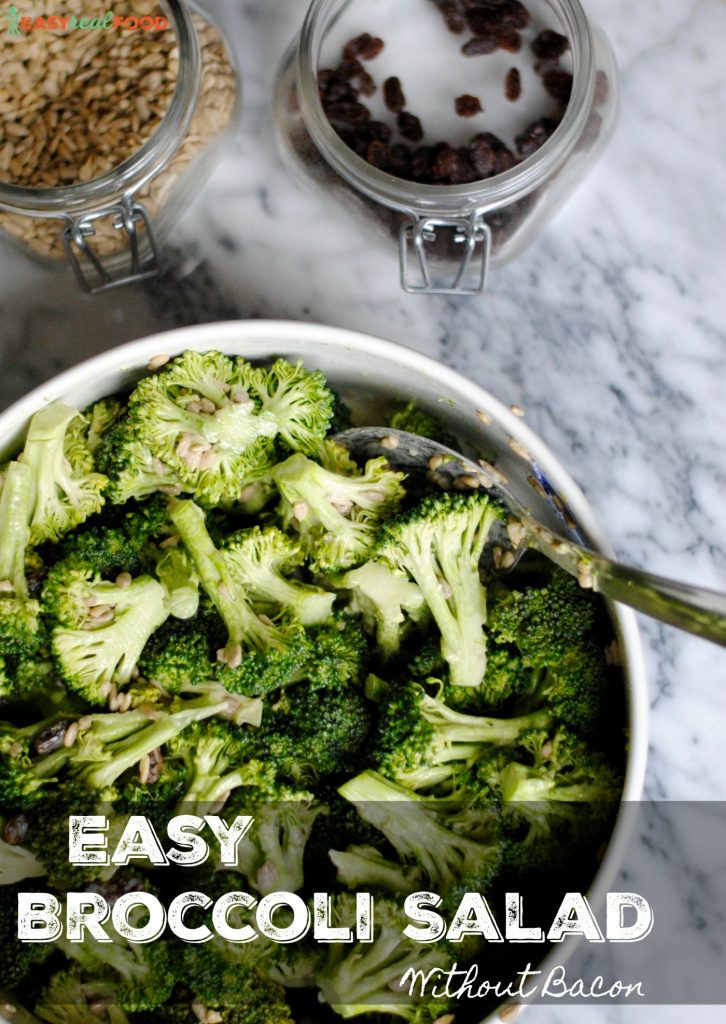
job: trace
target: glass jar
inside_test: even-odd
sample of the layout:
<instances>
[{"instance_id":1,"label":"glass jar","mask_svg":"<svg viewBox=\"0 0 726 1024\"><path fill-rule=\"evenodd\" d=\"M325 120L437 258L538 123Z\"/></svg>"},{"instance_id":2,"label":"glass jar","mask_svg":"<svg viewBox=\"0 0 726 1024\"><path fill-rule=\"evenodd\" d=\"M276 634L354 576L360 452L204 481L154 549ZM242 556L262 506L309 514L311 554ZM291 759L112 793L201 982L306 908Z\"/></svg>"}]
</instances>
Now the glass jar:
<instances>
[{"instance_id":1,"label":"glass jar","mask_svg":"<svg viewBox=\"0 0 726 1024\"><path fill-rule=\"evenodd\" d=\"M54 68L67 75L74 61L73 82L64 87L71 92L103 71L103 83L90 95L100 101L109 93L107 114L88 118L87 133L117 133L105 139L103 159L69 129L63 91L55 107L46 105L34 120L41 123L42 136L17 156L0 146L0 229L42 261L57 265L68 260L83 290L93 293L153 276L159 270L161 242L209 171L223 141L234 128L239 80L221 35L215 26L181 0L164 0L159 6L143 0L128 0L121 14L129 20L115 29L110 20L106 28L74 28L63 34L27 27L23 34L17 16L3 42L16 46L0 71L0 83L8 97L10 76L26 75L25 85L44 90L55 99L61 86L33 81L39 46L50 48L41 54L44 75ZM5 143L40 131L20 102L6 122ZM33 168L38 156L47 156L45 179L39 187L20 184L23 159ZM151 134L135 149L134 140L150 106L161 112ZM65 154L64 182L56 186L52 158L40 150L45 147ZM134 25L144 18L157 17L166 33L157 35L161 48L148 44L155 32ZM134 74L144 75L146 94L123 95ZM123 156L116 166L107 156L115 138L123 145ZM168 103L161 108L162 64L165 69ZM133 56L124 55L132 31L137 33ZM101 57L92 32L105 33ZM73 40L72 61L68 49L71 30L84 38ZM74 8L86 15L86 4L83 0ZM38 152L27 157L23 154L37 144ZM71 95L74 104L87 100Z\"/></svg>"},{"instance_id":2,"label":"glass jar","mask_svg":"<svg viewBox=\"0 0 726 1024\"><path fill-rule=\"evenodd\" d=\"M538 150L501 173L466 184L438 184L414 182L377 167L356 153L331 124L321 99L319 76L323 48L342 16L356 6L356 0L312 0L300 34L285 56L276 84L275 121L284 154L303 175L354 204L367 222L376 222L399 241L402 286L408 292L476 294L484 290L489 267L502 265L522 252L582 178L612 133L617 111L617 81L614 54L600 29L588 19L578 0L539 0L539 8L555 21L569 43L572 74L571 93L559 125ZM411 17L411 42L416 45L422 11L414 7L432 0L403 0ZM369 11L364 14L368 30L384 33L386 25L374 24ZM422 46L420 61L429 63L436 56ZM453 5L434 2L440 10Z\"/></svg>"}]
</instances>

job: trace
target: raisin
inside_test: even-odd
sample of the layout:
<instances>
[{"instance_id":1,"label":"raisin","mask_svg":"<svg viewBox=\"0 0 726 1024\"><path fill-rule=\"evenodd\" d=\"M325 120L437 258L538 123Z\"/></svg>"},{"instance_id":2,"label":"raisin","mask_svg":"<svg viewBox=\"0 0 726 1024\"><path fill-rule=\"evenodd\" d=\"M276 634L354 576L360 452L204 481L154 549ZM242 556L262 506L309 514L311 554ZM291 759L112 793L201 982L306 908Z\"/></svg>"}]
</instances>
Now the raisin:
<instances>
[{"instance_id":1,"label":"raisin","mask_svg":"<svg viewBox=\"0 0 726 1024\"><path fill-rule=\"evenodd\" d=\"M61 748L63 744L66 730L69 724L68 720L62 720L43 729L35 739L33 743L33 748L38 755L45 755L51 753Z\"/></svg>"},{"instance_id":2,"label":"raisin","mask_svg":"<svg viewBox=\"0 0 726 1024\"><path fill-rule=\"evenodd\" d=\"M477 179L477 173L466 146L458 149L459 162L456 176L452 177L451 184L465 184L473 182Z\"/></svg>"},{"instance_id":3,"label":"raisin","mask_svg":"<svg viewBox=\"0 0 726 1024\"><path fill-rule=\"evenodd\" d=\"M481 112L483 108L479 98L470 94L465 94L456 98L455 103L455 109L458 116L463 117L471 117Z\"/></svg>"},{"instance_id":4,"label":"raisin","mask_svg":"<svg viewBox=\"0 0 726 1024\"><path fill-rule=\"evenodd\" d=\"M408 147L402 143L397 143L390 147L391 164L393 172L400 176L405 175L410 173L411 163L411 153Z\"/></svg>"},{"instance_id":5,"label":"raisin","mask_svg":"<svg viewBox=\"0 0 726 1024\"><path fill-rule=\"evenodd\" d=\"M24 814L20 813L14 815L6 820L2 833L2 838L8 845L13 846L22 845L26 838L28 831L29 823L27 818Z\"/></svg>"},{"instance_id":6,"label":"raisin","mask_svg":"<svg viewBox=\"0 0 726 1024\"><path fill-rule=\"evenodd\" d=\"M607 101L609 94L609 81L606 72L600 68L596 73L594 97L594 102L596 106L601 106Z\"/></svg>"},{"instance_id":7,"label":"raisin","mask_svg":"<svg viewBox=\"0 0 726 1024\"><path fill-rule=\"evenodd\" d=\"M391 158L390 147L385 143L379 140L375 140L368 144L366 155L366 159L368 163L377 168L386 171L390 169L391 165Z\"/></svg>"},{"instance_id":8,"label":"raisin","mask_svg":"<svg viewBox=\"0 0 726 1024\"><path fill-rule=\"evenodd\" d=\"M358 77L365 70L362 64L359 60L355 59L351 61L345 61L340 64L337 70L338 75L344 79L351 80Z\"/></svg>"},{"instance_id":9,"label":"raisin","mask_svg":"<svg viewBox=\"0 0 726 1024\"><path fill-rule=\"evenodd\" d=\"M544 59L537 60L534 65L534 73L543 78L548 72L560 69L559 59L555 59L543 58Z\"/></svg>"},{"instance_id":10,"label":"raisin","mask_svg":"<svg viewBox=\"0 0 726 1024\"><path fill-rule=\"evenodd\" d=\"M321 98L334 102L342 100L348 100L355 101L357 98L357 92L352 86L350 82L341 76L336 72L332 72L324 79L324 85L320 85Z\"/></svg>"},{"instance_id":11,"label":"raisin","mask_svg":"<svg viewBox=\"0 0 726 1024\"><path fill-rule=\"evenodd\" d=\"M449 146L443 146L437 152L432 165L432 174L436 183L457 185L469 183L476 180L477 172L466 148L455 149Z\"/></svg>"},{"instance_id":12,"label":"raisin","mask_svg":"<svg viewBox=\"0 0 726 1024\"><path fill-rule=\"evenodd\" d=\"M370 119L370 111L363 104L350 100L343 100L326 104L325 111L330 121L348 125L364 123Z\"/></svg>"},{"instance_id":13,"label":"raisin","mask_svg":"<svg viewBox=\"0 0 726 1024\"><path fill-rule=\"evenodd\" d=\"M506 27L517 29L524 29L530 24L531 16L529 11L520 0L505 0L499 5L501 24Z\"/></svg>"},{"instance_id":14,"label":"raisin","mask_svg":"<svg viewBox=\"0 0 726 1024\"><path fill-rule=\"evenodd\" d=\"M518 162L514 153L508 147L504 146L496 153L497 159L495 174L502 174L516 166Z\"/></svg>"},{"instance_id":15,"label":"raisin","mask_svg":"<svg viewBox=\"0 0 726 1024\"><path fill-rule=\"evenodd\" d=\"M486 36L474 37L462 46L461 51L464 56L470 56L487 55L496 52L499 47L496 37L492 35Z\"/></svg>"},{"instance_id":16,"label":"raisin","mask_svg":"<svg viewBox=\"0 0 726 1024\"><path fill-rule=\"evenodd\" d=\"M566 37L552 30L544 30L531 42L531 50L537 58L548 60L555 60L560 58L569 48L569 42Z\"/></svg>"},{"instance_id":17,"label":"raisin","mask_svg":"<svg viewBox=\"0 0 726 1024\"><path fill-rule=\"evenodd\" d=\"M372 96L376 91L376 82L369 72L364 70L357 76L357 84L359 93L365 96Z\"/></svg>"},{"instance_id":18,"label":"raisin","mask_svg":"<svg viewBox=\"0 0 726 1024\"><path fill-rule=\"evenodd\" d=\"M398 77L393 76L388 78L383 85L384 100L387 108L394 113L399 113L406 107L406 102L401 83Z\"/></svg>"},{"instance_id":19,"label":"raisin","mask_svg":"<svg viewBox=\"0 0 726 1024\"><path fill-rule=\"evenodd\" d=\"M370 136L371 141L378 141L386 143L390 143L393 133L391 127L386 123L378 121L370 121L366 127Z\"/></svg>"},{"instance_id":20,"label":"raisin","mask_svg":"<svg viewBox=\"0 0 726 1024\"><path fill-rule=\"evenodd\" d=\"M117 876L107 882L92 881L84 887L83 892L95 893L103 896L110 908L121 896L129 893L144 891L145 887L144 882L135 875L125 878Z\"/></svg>"},{"instance_id":21,"label":"raisin","mask_svg":"<svg viewBox=\"0 0 726 1024\"><path fill-rule=\"evenodd\" d=\"M527 129L515 139L516 150L522 158L526 158L538 151L551 136L559 125L559 121L553 118L546 117L529 125Z\"/></svg>"},{"instance_id":22,"label":"raisin","mask_svg":"<svg viewBox=\"0 0 726 1024\"><path fill-rule=\"evenodd\" d=\"M432 178L433 152L432 147L421 147L414 152L411 158L410 167L410 172L414 181L427 182Z\"/></svg>"},{"instance_id":23,"label":"raisin","mask_svg":"<svg viewBox=\"0 0 726 1024\"><path fill-rule=\"evenodd\" d=\"M469 155L480 179L503 173L516 165L517 161L515 156L499 137L490 132L485 132L479 134L472 139L469 145Z\"/></svg>"},{"instance_id":24,"label":"raisin","mask_svg":"<svg viewBox=\"0 0 726 1024\"><path fill-rule=\"evenodd\" d=\"M494 35L503 25L498 13L490 7L477 6L468 10L466 14L466 21L469 28L476 36L485 37Z\"/></svg>"},{"instance_id":25,"label":"raisin","mask_svg":"<svg viewBox=\"0 0 726 1024\"><path fill-rule=\"evenodd\" d=\"M467 10L466 15L467 24L475 35L483 35L494 34L501 29L524 29L529 25L531 18L529 11L519 0L501 0L496 3L492 2L482 3Z\"/></svg>"},{"instance_id":26,"label":"raisin","mask_svg":"<svg viewBox=\"0 0 726 1024\"><path fill-rule=\"evenodd\" d=\"M149 753L148 758L149 764L146 779L146 784L155 784L160 778L164 763L163 756L159 747Z\"/></svg>"},{"instance_id":27,"label":"raisin","mask_svg":"<svg viewBox=\"0 0 726 1024\"><path fill-rule=\"evenodd\" d=\"M42 590L48 571L46 567L40 567L32 570L26 574L26 583L29 597L34 598L38 598Z\"/></svg>"},{"instance_id":28,"label":"raisin","mask_svg":"<svg viewBox=\"0 0 726 1024\"><path fill-rule=\"evenodd\" d=\"M512 53L516 53L520 51L522 46L522 38L520 34L516 29L508 27L503 27L497 31L496 38L499 48Z\"/></svg>"},{"instance_id":29,"label":"raisin","mask_svg":"<svg viewBox=\"0 0 726 1024\"><path fill-rule=\"evenodd\" d=\"M550 96L562 103L567 103L571 96L573 81L573 77L569 72L558 70L554 70L546 73L543 78L544 87Z\"/></svg>"},{"instance_id":30,"label":"raisin","mask_svg":"<svg viewBox=\"0 0 726 1024\"><path fill-rule=\"evenodd\" d=\"M436 156L432 166L432 172L435 179L442 180L451 180L458 175L461 162L461 158L458 151L450 147L445 147Z\"/></svg>"},{"instance_id":31,"label":"raisin","mask_svg":"<svg viewBox=\"0 0 726 1024\"><path fill-rule=\"evenodd\" d=\"M452 0L435 0L437 6L443 15L447 28L454 34L461 34L465 29L465 25L463 13L457 3Z\"/></svg>"},{"instance_id":32,"label":"raisin","mask_svg":"<svg viewBox=\"0 0 726 1024\"><path fill-rule=\"evenodd\" d=\"M507 73L505 77L505 95L508 100L514 102L520 98L522 90L521 81L521 76L519 71L516 67L512 67Z\"/></svg>"},{"instance_id":33,"label":"raisin","mask_svg":"<svg viewBox=\"0 0 726 1024\"><path fill-rule=\"evenodd\" d=\"M495 149L489 140L490 133L483 133L473 138L469 146L471 159L479 177L482 178L488 178L496 173L497 159Z\"/></svg>"},{"instance_id":34,"label":"raisin","mask_svg":"<svg viewBox=\"0 0 726 1024\"><path fill-rule=\"evenodd\" d=\"M344 48L343 53L343 57L345 61L352 61L357 59L370 60L374 58L381 52L384 47L384 43L382 39L372 36L368 33L363 33L348 42Z\"/></svg>"},{"instance_id":35,"label":"raisin","mask_svg":"<svg viewBox=\"0 0 726 1024\"><path fill-rule=\"evenodd\" d=\"M423 139L424 134L420 119L416 116L403 110L398 116L397 122L399 131L402 137L410 141L417 142Z\"/></svg>"},{"instance_id":36,"label":"raisin","mask_svg":"<svg viewBox=\"0 0 726 1024\"><path fill-rule=\"evenodd\" d=\"M331 69L319 69L317 76L317 80L319 89L322 93L326 92L330 82L336 77L336 72Z\"/></svg>"}]
</instances>

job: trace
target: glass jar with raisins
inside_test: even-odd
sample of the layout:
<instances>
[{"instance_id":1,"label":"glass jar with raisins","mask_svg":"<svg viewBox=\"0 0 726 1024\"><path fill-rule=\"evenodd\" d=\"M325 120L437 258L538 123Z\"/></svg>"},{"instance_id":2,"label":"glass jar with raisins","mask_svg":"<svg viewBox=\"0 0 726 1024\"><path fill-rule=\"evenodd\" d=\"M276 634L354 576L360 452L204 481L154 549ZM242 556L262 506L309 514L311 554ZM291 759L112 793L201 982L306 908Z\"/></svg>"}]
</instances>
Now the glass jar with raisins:
<instances>
[{"instance_id":1,"label":"glass jar with raisins","mask_svg":"<svg viewBox=\"0 0 726 1024\"><path fill-rule=\"evenodd\" d=\"M617 78L613 53L601 30L586 15L578 0L396 0L312 0L300 34L285 57L278 77L275 99L276 124L284 152L305 176L353 203L368 222L382 224L399 244L402 286L408 292L476 294L484 290L488 269L513 259L529 244L587 171L611 135L617 112Z\"/></svg>"}]
</instances>

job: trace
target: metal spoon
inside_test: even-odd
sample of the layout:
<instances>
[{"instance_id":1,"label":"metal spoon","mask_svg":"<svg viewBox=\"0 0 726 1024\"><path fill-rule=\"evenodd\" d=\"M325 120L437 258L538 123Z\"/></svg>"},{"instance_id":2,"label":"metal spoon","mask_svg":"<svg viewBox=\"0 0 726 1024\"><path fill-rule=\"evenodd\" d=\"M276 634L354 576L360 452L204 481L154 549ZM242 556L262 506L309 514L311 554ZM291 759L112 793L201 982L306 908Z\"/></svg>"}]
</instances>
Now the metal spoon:
<instances>
[{"instance_id":1,"label":"metal spoon","mask_svg":"<svg viewBox=\"0 0 726 1024\"><path fill-rule=\"evenodd\" d=\"M347 430L336 435L335 440L346 447L357 461L384 456L393 469L404 472L413 480L424 478L430 488L431 482L445 490L487 489L512 515L490 539L488 554L498 570L510 570L528 547L535 548L577 579L583 587L590 588L656 619L726 647L726 594L660 577L606 558L573 539L542 525L541 520L551 521L553 509L565 529L571 526L571 520L562 502L543 487L528 491L524 499L512 493L506 478L495 467L483 462L478 463L432 440L386 427L366 427Z\"/></svg>"}]
</instances>

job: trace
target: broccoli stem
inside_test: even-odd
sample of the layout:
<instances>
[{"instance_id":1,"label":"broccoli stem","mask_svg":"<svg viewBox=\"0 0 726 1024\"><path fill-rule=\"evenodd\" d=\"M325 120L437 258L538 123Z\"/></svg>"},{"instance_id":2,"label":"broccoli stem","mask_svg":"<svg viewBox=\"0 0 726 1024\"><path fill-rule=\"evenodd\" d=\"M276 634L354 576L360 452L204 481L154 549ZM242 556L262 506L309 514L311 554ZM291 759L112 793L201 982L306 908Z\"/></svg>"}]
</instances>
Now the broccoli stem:
<instances>
[{"instance_id":1,"label":"broccoli stem","mask_svg":"<svg viewBox=\"0 0 726 1024\"><path fill-rule=\"evenodd\" d=\"M453 710L440 700L424 695L421 700L421 712L424 719L436 728L438 736L446 742L461 744L486 744L506 746L514 744L528 731L545 730L551 726L553 719L548 710L541 710L527 715L511 718L496 718L470 715ZM452 759L462 759L460 754L454 753Z\"/></svg>"},{"instance_id":2,"label":"broccoli stem","mask_svg":"<svg viewBox=\"0 0 726 1024\"><path fill-rule=\"evenodd\" d=\"M32 500L32 486L31 471L24 463L12 462L8 467L0 500L0 581L10 583L17 597L26 600L28 595L25 573L25 551L29 543L30 533L30 520Z\"/></svg>"},{"instance_id":3,"label":"broccoli stem","mask_svg":"<svg viewBox=\"0 0 726 1024\"><path fill-rule=\"evenodd\" d=\"M535 769L515 763L509 763L501 774L502 796L505 803L517 802L538 803L549 801L568 803L597 802L612 800L612 792L598 782L569 784L559 784L553 779L545 777Z\"/></svg>"},{"instance_id":4,"label":"broccoli stem","mask_svg":"<svg viewBox=\"0 0 726 1024\"><path fill-rule=\"evenodd\" d=\"M215 546L205 526L204 511L191 500L173 502L170 508L170 515L193 561L204 588L224 621L229 634L229 644L240 644L246 638L253 641L260 631L260 622L247 604L227 569L223 557Z\"/></svg>"}]
</instances>

